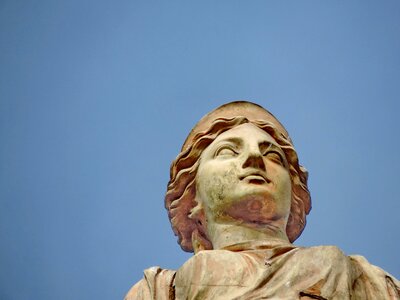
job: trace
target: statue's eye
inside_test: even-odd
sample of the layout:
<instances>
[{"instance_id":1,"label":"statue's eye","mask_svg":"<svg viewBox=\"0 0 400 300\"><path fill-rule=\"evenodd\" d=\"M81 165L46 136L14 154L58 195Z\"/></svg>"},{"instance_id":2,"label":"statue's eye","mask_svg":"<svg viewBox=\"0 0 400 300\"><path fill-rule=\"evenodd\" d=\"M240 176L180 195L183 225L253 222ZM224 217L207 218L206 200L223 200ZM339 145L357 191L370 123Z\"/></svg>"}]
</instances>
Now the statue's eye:
<instances>
[{"instance_id":1,"label":"statue's eye","mask_svg":"<svg viewBox=\"0 0 400 300\"><path fill-rule=\"evenodd\" d=\"M268 159L276 163L283 165L284 163L283 156L282 158L281 154L275 151L268 151L264 156Z\"/></svg>"},{"instance_id":2,"label":"statue's eye","mask_svg":"<svg viewBox=\"0 0 400 300\"><path fill-rule=\"evenodd\" d=\"M237 152L230 147L221 147L221 148L217 150L216 155L217 156L223 156L227 157L236 156Z\"/></svg>"}]
</instances>

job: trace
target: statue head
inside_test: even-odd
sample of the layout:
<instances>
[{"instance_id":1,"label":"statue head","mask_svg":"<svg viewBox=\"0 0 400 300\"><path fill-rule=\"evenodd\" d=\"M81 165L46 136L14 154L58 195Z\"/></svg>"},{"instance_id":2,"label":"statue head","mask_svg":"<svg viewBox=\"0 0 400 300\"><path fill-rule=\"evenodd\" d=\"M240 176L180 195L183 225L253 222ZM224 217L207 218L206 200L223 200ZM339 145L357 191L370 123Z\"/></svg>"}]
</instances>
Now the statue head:
<instances>
[{"instance_id":1,"label":"statue head","mask_svg":"<svg viewBox=\"0 0 400 300\"><path fill-rule=\"evenodd\" d=\"M214 249L207 232L207 218L210 214L219 218L231 218L241 221L245 218L251 223L260 225L277 216L282 216L288 240L292 242L299 237L306 224L306 216L311 208L311 200L307 185L307 170L299 164L297 155L290 137L281 123L270 113L259 105L243 101L239 101L226 104L216 109L205 116L195 125L182 147L181 152L171 165L170 174L165 203L173 229L183 250L190 252L194 251L194 244L201 244L201 249ZM268 198L270 205L264 207L259 199ZM203 203L205 198L207 203Z\"/></svg>"}]
</instances>

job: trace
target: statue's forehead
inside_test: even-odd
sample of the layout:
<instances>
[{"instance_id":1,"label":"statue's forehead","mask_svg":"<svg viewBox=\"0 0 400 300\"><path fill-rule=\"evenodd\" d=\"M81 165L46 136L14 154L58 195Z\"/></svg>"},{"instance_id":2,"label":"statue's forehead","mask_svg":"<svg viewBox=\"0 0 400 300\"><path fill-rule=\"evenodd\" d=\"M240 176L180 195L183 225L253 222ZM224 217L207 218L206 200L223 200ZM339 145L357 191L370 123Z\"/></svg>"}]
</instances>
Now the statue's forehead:
<instances>
[{"instance_id":1,"label":"statue's forehead","mask_svg":"<svg viewBox=\"0 0 400 300\"><path fill-rule=\"evenodd\" d=\"M195 136L200 133L205 131L210 128L214 121L221 118L226 119L230 119L238 117L243 117L249 120L250 122L259 121L265 122L273 124L276 129L281 133L290 141L290 138L285 128L273 114L259 105L251 102L245 101L235 101L223 105L215 109L204 116L192 129L182 147L182 151L186 150L193 142Z\"/></svg>"},{"instance_id":2,"label":"statue's forehead","mask_svg":"<svg viewBox=\"0 0 400 300\"><path fill-rule=\"evenodd\" d=\"M237 138L244 142L249 141L262 142L267 141L277 145L275 139L267 132L255 125L251 123L245 123L234 127L222 133L217 137L213 143L226 139L230 139Z\"/></svg>"}]
</instances>

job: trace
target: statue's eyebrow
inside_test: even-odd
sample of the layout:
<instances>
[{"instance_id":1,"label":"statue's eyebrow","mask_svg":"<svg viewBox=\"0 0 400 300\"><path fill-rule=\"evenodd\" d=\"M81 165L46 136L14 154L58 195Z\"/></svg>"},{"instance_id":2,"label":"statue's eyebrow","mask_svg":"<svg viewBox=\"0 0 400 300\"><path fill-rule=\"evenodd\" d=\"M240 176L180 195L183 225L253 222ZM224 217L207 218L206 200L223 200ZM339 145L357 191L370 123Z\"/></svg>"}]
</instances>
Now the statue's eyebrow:
<instances>
[{"instance_id":1,"label":"statue's eyebrow","mask_svg":"<svg viewBox=\"0 0 400 300\"><path fill-rule=\"evenodd\" d=\"M270 148L275 146L276 145L269 141L263 141L259 143L259 147L262 148L267 149L265 148Z\"/></svg>"},{"instance_id":2,"label":"statue's eyebrow","mask_svg":"<svg viewBox=\"0 0 400 300\"><path fill-rule=\"evenodd\" d=\"M239 147L243 145L243 140L241 138L235 137L228 137L224 139L223 139L218 142L218 145L222 143L230 143L236 145L234 146L239 146Z\"/></svg>"},{"instance_id":3,"label":"statue's eyebrow","mask_svg":"<svg viewBox=\"0 0 400 300\"><path fill-rule=\"evenodd\" d=\"M275 150L279 152L284 156L285 156L283 151L280 146L272 142L268 141L264 141L259 143L259 148L263 150L271 149Z\"/></svg>"}]
</instances>

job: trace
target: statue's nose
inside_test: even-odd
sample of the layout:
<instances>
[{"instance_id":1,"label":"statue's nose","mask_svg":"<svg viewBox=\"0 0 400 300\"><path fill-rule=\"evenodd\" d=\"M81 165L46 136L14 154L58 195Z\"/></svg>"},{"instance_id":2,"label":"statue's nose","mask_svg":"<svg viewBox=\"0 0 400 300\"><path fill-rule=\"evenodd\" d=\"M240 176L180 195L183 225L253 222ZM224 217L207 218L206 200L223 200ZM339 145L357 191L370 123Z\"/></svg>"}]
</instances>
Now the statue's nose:
<instances>
[{"instance_id":1,"label":"statue's nose","mask_svg":"<svg viewBox=\"0 0 400 300\"><path fill-rule=\"evenodd\" d=\"M242 167L243 168L254 168L259 169L265 171L265 165L263 157L260 151L253 151L251 152L250 152L243 164Z\"/></svg>"}]
</instances>

